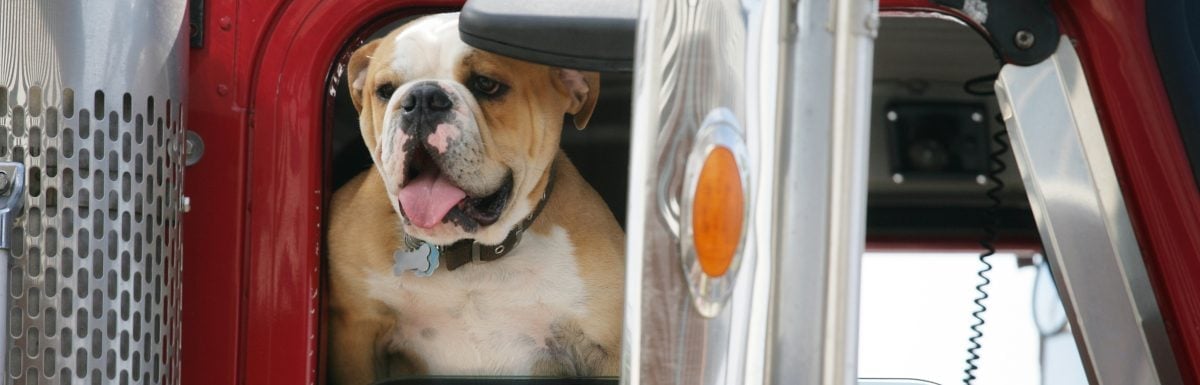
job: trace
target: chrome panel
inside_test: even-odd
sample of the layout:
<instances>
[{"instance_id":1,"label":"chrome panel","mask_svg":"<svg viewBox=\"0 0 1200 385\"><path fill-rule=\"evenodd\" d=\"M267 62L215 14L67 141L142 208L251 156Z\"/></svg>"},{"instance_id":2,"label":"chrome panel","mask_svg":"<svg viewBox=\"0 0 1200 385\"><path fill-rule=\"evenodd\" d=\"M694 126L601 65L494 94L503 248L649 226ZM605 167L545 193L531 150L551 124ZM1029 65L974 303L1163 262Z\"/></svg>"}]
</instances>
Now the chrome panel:
<instances>
[{"instance_id":1,"label":"chrome panel","mask_svg":"<svg viewBox=\"0 0 1200 385\"><path fill-rule=\"evenodd\" d=\"M1069 39L1063 37L1054 56L1039 64L1027 67L1004 65L996 84L997 96L1009 131L1016 158L1047 254L1053 265L1061 296L1066 306L1091 384L1107 385L1142 384L1180 384L1181 380L1149 282L1081 63Z\"/></svg>"},{"instance_id":2,"label":"chrome panel","mask_svg":"<svg viewBox=\"0 0 1200 385\"><path fill-rule=\"evenodd\" d=\"M663 0L642 2L639 18L635 74L629 201L627 221L627 272L623 384L680 384L762 383L770 271L768 263L757 257L758 250L769 250L774 234L755 230L766 227L774 213L774 146L777 130L778 63L780 0ZM751 208L739 276L719 310L709 318L696 311L680 261L679 228L686 158L708 113L716 109L726 109L746 141Z\"/></svg>"},{"instance_id":3,"label":"chrome panel","mask_svg":"<svg viewBox=\"0 0 1200 385\"><path fill-rule=\"evenodd\" d=\"M864 241L868 119L873 40L878 23L875 1L663 1L642 3L635 80L628 239L624 384L764 383L807 383L852 384L855 380L858 268ZM716 108L727 108L743 129L747 145L752 210L741 274L725 306L709 320L690 307L684 274L676 263L683 165L706 113Z\"/></svg>"},{"instance_id":4,"label":"chrome panel","mask_svg":"<svg viewBox=\"0 0 1200 385\"><path fill-rule=\"evenodd\" d=\"M0 3L0 160L22 162L27 166L25 208L15 221L8 273L5 384L179 384L181 262L180 215L183 174L183 132L187 52L185 0L145 0L65 1L7 0Z\"/></svg>"},{"instance_id":5,"label":"chrome panel","mask_svg":"<svg viewBox=\"0 0 1200 385\"><path fill-rule=\"evenodd\" d=\"M795 33L787 39L784 122L779 139L776 199L780 208L772 223L776 236L772 254L774 272L770 336L769 383L853 384L856 378L858 291L860 262L864 247L869 119L874 41L878 21L877 4L873 1L842 1L801 1L794 13Z\"/></svg>"}]
</instances>

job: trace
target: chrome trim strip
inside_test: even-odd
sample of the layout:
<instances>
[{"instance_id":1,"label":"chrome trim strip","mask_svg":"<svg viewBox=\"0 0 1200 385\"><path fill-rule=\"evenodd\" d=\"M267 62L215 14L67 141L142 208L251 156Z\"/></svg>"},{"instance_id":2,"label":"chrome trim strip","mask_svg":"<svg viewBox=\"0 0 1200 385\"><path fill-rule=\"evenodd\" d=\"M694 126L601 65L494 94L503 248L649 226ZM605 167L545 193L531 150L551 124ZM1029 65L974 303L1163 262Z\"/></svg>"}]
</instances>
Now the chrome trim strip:
<instances>
[{"instance_id":1,"label":"chrome trim strip","mask_svg":"<svg viewBox=\"0 0 1200 385\"><path fill-rule=\"evenodd\" d=\"M1005 64L996 83L997 97L1009 131L1015 155L1048 257L1052 261L1060 292L1072 323L1091 384L1180 384L1181 379L1145 269L1081 63L1069 39L1063 36L1055 54L1041 63L1026 67Z\"/></svg>"},{"instance_id":2,"label":"chrome trim strip","mask_svg":"<svg viewBox=\"0 0 1200 385\"><path fill-rule=\"evenodd\" d=\"M788 129L781 118L785 107L784 90L788 88L781 80L786 71L783 49L786 31L783 20L785 7L795 6L791 1L765 0L755 9L748 27L747 55L757 60L747 60L746 91L747 112L746 123L754 133L747 136L747 144L752 150L752 169L755 174L750 177L753 213L749 218L751 230L747 233L746 248L755 250L755 263L742 274L750 277L750 287L741 286L749 298L736 304L734 310L745 312L747 316L740 318L735 326L744 339L743 376L730 378L726 383L755 384L769 384L768 365L769 350L772 344L768 330L773 302L772 290L776 255L772 253L775 241L780 234L772 227L775 216L782 212L775 196L782 179L780 170L785 166L779 153L779 136Z\"/></svg>"},{"instance_id":3,"label":"chrome trim strip","mask_svg":"<svg viewBox=\"0 0 1200 385\"><path fill-rule=\"evenodd\" d=\"M859 281L862 255L865 249L866 200L868 168L874 41L879 24L878 7L874 0L838 0L836 4L834 51L833 120L829 190L827 279L825 305L823 384L855 384L857 377Z\"/></svg>"},{"instance_id":4,"label":"chrome trim strip","mask_svg":"<svg viewBox=\"0 0 1200 385\"><path fill-rule=\"evenodd\" d=\"M651 179L658 123L658 86L661 82L660 71L634 71L632 93L632 111L630 141L630 163L627 199L626 229L647 229L647 214L650 210L649 199L654 184ZM624 328L622 337L621 374L620 383L627 385L641 385L641 366L643 266L647 234L643 231L626 231L626 249L624 309ZM657 48L658 24L654 17L656 7L645 1L640 8L636 36L635 64L656 63L660 61L661 52Z\"/></svg>"},{"instance_id":5,"label":"chrome trim strip","mask_svg":"<svg viewBox=\"0 0 1200 385\"><path fill-rule=\"evenodd\" d=\"M783 158L777 170L778 186L772 198L778 206L780 212L772 216L772 227L779 233L791 236L774 238L769 259L774 263L770 315L768 323L767 383L780 384L790 383L816 384L821 382L823 327L823 294L825 285L827 213L828 197L820 181L830 180L829 149L832 114L819 112L831 111L832 60L815 60L833 55L833 34L824 26L832 25L832 0L813 0L793 4L786 16L787 29L795 31L786 37L781 91L782 118L776 140L778 157ZM786 215L782 213L805 213L805 215Z\"/></svg>"},{"instance_id":6,"label":"chrome trim strip","mask_svg":"<svg viewBox=\"0 0 1200 385\"><path fill-rule=\"evenodd\" d=\"M783 85L781 128L776 141L778 165L773 199L777 205L770 227L775 236L770 259L773 263L772 304L769 325L768 382L776 384L808 383L847 384L856 383L857 331L859 268L865 241L866 186L873 46L878 21L877 6L874 1L834 0L798 2L788 10L785 30L793 31L786 39Z\"/></svg>"}]
</instances>

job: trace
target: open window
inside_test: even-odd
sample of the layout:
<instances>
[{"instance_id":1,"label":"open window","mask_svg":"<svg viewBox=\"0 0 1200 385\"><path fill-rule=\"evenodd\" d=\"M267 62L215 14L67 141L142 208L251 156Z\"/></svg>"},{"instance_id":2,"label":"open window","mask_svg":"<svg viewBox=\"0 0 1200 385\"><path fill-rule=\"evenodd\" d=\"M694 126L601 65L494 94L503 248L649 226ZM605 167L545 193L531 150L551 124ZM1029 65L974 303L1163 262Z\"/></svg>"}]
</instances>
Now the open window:
<instances>
[{"instance_id":1,"label":"open window","mask_svg":"<svg viewBox=\"0 0 1200 385\"><path fill-rule=\"evenodd\" d=\"M981 383L1088 383L1085 362L1102 358L1081 356L1077 340L1088 341L1071 323L1072 301L1094 301L1085 294L1059 299L1065 270L1082 248L1042 243L1047 233L1063 214L1052 202L1032 201L1057 181L1036 165L1048 163L1044 150L1031 147L1040 139L1021 110L1011 95L1039 85L1009 68L1006 78L996 50L977 29L957 17L924 12L886 11L874 44L874 70L870 79L869 140L865 233L867 252L862 261L861 299L858 317L858 375L863 383L889 383L887 378L915 378L945 384L976 375ZM743 289L742 303L693 314L687 285L691 283L674 263L658 266L671 278L636 288L651 291L663 288L684 300L651 306L671 309L660 317L674 323L661 330L641 330L671 342L672 350L650 342L648 351L670 371L715 357L718 371L738 366L752 348L773 349L778 341L756 341L745 323L764 322L764 318L737 318L720 312L753 311L763 303L774 303L795 293L777 292L767 301L755 303L749 289ZM630 132L638 72L604 72L597 113L587 131L563 130L562 147L624 225L630 201L647 201L628 192L646 192L629 184L631 163L630 149L649 136ZM473 15L488 20L524 20L530 28L512 28L512 22L478 22L479 30L463 31L465 40L477 46L531 60L625 71L629 57L581 58L580 45L558 35L540 41L532 31L578 25L595 27L596 18L580 20L546 18L545 9L480 9ZM370 165L343 78L333 75L334 95L330 100L329 185L333 190ZM414 16L407 13L377 24L348 46L333 67L336 73L356 45L381 35ZM992 280L982 313L976 284L983 268ZM1072 66L1069 45L1042 42L1058 48L1055 59ZM726 342L736 354L699 347L711 340ZM479 379L398 379L395 383L439 381L454 383ZM697 38L684 43L708 49L728 49ZM1005 121L1017 123L1018 142L1007 138ZM691 379L713 380L708 371L698 370ZM662 167L675 160L666 156L649 160ZM977 258L994 247L986 269ZM689 327L701 328L702 339L682 332ZM671 248L670 242L651 238L654 247ZM616 379L588 379L578 383L611 383ZM690 78L698 85L723 77ZM672 203L652 200L652 210ZM801 76L784 72L787 82ZM689 90L690 83L668 91ZM661 375L652 368L640 374ZM983 246L978 241L994 233ZM539 380L507 378L514 382ZM678 122L663 120L664 127Z\"/></svg>"},{"instance_id":2,"label":"open window","mask_svg":"<svg viewBox=\"0 0 1200 385\"><path fill-rule=\"evenodd\" d=\"M569 56L566 62L554 62L565 69L578 63L579 68L600 71L599 97L586 129L578 130L563 122L560 147L583 177L598 193L620 223L624 222L628 176L630 103L632 78L628 68L632 57L619 58L624 64L611 64L613 60L583 61L577 56ZM324 204L329 207L333 192L345 186L361 173L376 172L372 168L373 161L359 129L359 114L352 100L347 68L354 50L424 16L457 11L453 8L401 9L368 25L346 44L330 66L329 89L326 98L326 166L325 182L329 193ZM616 377L548 378L513 376L414 376L406 373L404 368L393 368L379 382L389 384L467 384L484 383L533 385L542 384L608 385L617 383ZM484 34L474 37L495 44L502 44L501 34ZM531 33L541 36L548 32L523 27L508 32ZM332 362L325 364L326 372L320 375L331 381ZM326 333L330 333L329 316L323 315ZM568 28L579 20L562 25L563 20L550 20ZM467 41L473 37L464 32L462 38ZM564 36L560 43L568 42L571 36ZM489 28L507 24L491 23ZM321 351L326 352L329 345L323 345ZM611 289L619 295L621 288ZM612 51L632 54L622 50Z\"/></svg>"},{"instance_id":3,"label":"open window","mask_svg":"<svg viewBox=\"0 0 1200 385\"><path fill-rule=\"evenodd\" d=\"M1004 130L992 85L1000 66L991 47L972 29L952 18L894 14L884 17L876 47L871 116L871 147L867 220L868 253L864 258L860 340L860 375L863 379L916 378L947 384L960 377L972 330L979 237L989 229L998 232L993 245L1001 253L991 257L994 280L985 337L977 341L987 345L981 376L997 383L1025 383L1053 377L1056 383L1085 383L1073 339L1041 250L1036 227L1011 150L996 154L1009 168L992 175L992 153L1008 143L996 134ZM561 146L623 224L628 190L632 73L613 71L602 73L601 98L589 130L564 130ZM464 27L463 38L477 46L531 60L626 71L629 58L618 55L590 61L581 59L570 39L537 40L538 46L528 47L530 30L560 28L571 23L538 13L546 10L490 9L480 3L467 14L480 20ZM330 99L330 187L335 190L371 165L358 128L358 120L343 74L332 79L336 91ZM421 15L405 13L377 24L349 45L333 68L342 68L353 49ZM408 378L393 383L440 381L447 384L473 380L449 378ZM522 19L532 27L507 29L515 23L505 19ZM1003 184L991 197L986 193L994 180ZM618 54L633 47L607 47ZM611 380L579 380L583 383L606 383ZM509 378L515 382L536 380Z\"/></svg>"},{"instance_id":4,"label":"open window","mask_svg":"<svg viewBox=\"0 0 1200 385\"><path fill-rule=\"evenodd\" d=\"M973 383L1086 384L1087 379L1047 262L1042 254L1037 229L992 87L1002 64L984 38L961 21L929 14L884 13L875 46L867 220L868 252L863 256L859 321L859 377L918 378L941 384L958 383L968 376L978 378ZM978 301L982 273L991 280L985 288L987 299ZM983 253L988 253L986 266L979 261Z\"/></svg>"}]
</instances>

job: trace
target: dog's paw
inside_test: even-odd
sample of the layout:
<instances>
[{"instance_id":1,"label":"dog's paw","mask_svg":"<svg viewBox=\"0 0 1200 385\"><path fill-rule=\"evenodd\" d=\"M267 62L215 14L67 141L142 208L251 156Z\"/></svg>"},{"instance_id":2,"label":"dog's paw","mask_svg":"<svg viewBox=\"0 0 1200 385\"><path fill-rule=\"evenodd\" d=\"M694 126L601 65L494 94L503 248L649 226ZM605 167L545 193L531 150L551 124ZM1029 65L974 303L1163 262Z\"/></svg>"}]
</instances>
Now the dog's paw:
<instances>
[{"instance_id":1,"label":"dog's paw","mask_svg":"<svg viewBox=\"0 0 1200 385\"><path fill-rule=\"evenodd\" d=\"M617 358L615 352L609 352L601 345L589 339L575 321L565 320L556 322L551 325L549 336L545 340L544 356L534 364L533 373L539 375L578 377L609 375L614 373L604 373L605 369L610 366L610 361Z\"/></svg>"}]
</instances>

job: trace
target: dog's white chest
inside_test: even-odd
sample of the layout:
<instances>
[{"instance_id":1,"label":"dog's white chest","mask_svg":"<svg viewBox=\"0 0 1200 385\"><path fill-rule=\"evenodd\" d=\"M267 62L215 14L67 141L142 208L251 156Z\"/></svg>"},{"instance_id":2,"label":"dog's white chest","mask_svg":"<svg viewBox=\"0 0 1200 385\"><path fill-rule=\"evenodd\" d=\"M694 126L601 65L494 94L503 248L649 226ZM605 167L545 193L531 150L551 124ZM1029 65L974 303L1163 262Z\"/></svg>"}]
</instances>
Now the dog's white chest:
<instances>
[{"instance_id":1,"label":"dog's white chest","mask_svg":"<svg viewBox=\"0 0 1200 385\"><path fill-rule=\"evenodd\" d=\"M547 355L546 341L554 324L585 316L587 312L585 290L567 233L561 228L556 227L546 236L528 232L514 251L499 260L483 263L470 263L452 271L442 268L429 277L417 277L410 272L400 276L377 274L370 278L370 296L388 305L396 313L396 325L389 347L417 359L432 374L529 374L534 364Z\"/></svg>"}]
</instances>

